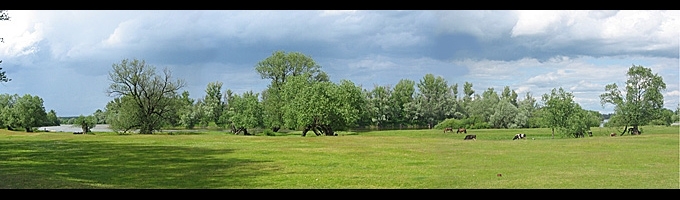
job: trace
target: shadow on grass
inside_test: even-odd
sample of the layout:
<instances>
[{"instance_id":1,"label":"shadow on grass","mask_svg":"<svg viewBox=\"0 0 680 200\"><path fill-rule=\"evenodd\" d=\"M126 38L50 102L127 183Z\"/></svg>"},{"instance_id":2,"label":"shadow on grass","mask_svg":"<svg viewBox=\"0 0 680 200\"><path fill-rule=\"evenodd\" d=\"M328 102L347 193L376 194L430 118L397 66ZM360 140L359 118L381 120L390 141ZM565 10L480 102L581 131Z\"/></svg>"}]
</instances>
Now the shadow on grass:
<instances>
[{"instance_id":1,"label":"shadow on grass","mask_svg":"<svg viewBox=\"0 0 680 200\"><path fill-rule=\"evenodd\" d=\"M132 144L116 144L104 142L56 141L0 141L0 188L158 188L245 188L264 187L252 181L255 177L272 173L277 168L265 161L231 158L225 155L233 153L234 149L213 149L190 147L164 146L148 146Z\"/></svg>"}]
</instances>

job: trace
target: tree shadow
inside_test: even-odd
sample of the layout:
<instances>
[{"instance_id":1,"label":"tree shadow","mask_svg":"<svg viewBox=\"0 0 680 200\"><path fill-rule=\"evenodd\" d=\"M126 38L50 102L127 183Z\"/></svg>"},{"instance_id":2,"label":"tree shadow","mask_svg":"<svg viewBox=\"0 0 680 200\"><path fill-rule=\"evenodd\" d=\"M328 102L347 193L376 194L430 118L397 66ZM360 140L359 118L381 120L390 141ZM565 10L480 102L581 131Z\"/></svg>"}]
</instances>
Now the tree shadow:
<instances>
[{"instance_id":1,"label":"tree shadow","mask_svg":"<svg viewBox=\"0 0 680 200\"><path fill-rule=\"evenodd\" d=\"M229 154L234 153L234 149L214 149L195 147L157 146L84 141L12 141L0 141L0 188L160 188L245 188L266 187L251 180L258 176L274 173L279 167L271 165L271 161L262 161L246 159L230 158Z\"/></svg>"}]
</instances>

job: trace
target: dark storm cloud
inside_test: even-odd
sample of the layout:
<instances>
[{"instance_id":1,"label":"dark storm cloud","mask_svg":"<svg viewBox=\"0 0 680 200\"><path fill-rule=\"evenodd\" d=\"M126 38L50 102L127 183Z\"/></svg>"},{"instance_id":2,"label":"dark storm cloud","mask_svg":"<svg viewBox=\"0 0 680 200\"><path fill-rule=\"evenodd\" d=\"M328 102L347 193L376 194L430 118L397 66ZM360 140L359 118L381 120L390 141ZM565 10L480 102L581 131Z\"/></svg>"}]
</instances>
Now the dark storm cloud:
<instances>
[{"instance_id":1,"label":"dark storm cloud","mask_svg":"<svg viewBox=\"0 0 680 200\"><path fill-rule=\"evenodd\" d=\"M402 11L363 10L357 11L286 11L246 10L136 11L10 11L12 22L0 21L0 35L6 39L0 46L1 66L14 81L1 85L7 93L37 94L44 98L47 109L55 109L59 115L91 114L112 99L103 93L109 82L107 75L113 64L125 59L141 59L160 70L167 67L173 71L173 76L186 80L192 98L201 98L208 82L224 82L223 90L261 92L270 81L261 79L254 69L255 65L276 51L300 52L313 58L335 82L345 78L368 89L376 85L395 85L401 79L419 80L428 73L444 77L450 84L472 82L479 93L491 87L501 90L508 85L522 94L529 91L537 97L555 87L571 88L587 108L601 110L597 98L598 89L611 82L625 82L625 70L633 64L644 64L661 74L668 85L667 103L678 104L678 65L680 28L677 11L488 11L481 10L425 11L412 10Z\"/></svg>"}]
</instances>

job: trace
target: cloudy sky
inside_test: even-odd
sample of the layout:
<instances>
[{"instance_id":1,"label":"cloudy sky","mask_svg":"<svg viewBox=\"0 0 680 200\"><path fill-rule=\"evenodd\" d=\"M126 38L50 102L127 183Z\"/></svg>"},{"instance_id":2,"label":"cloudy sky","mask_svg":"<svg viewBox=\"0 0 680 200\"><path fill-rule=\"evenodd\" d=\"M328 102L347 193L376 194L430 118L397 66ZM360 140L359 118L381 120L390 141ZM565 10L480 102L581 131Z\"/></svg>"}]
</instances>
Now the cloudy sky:
<instances>
[{"instance_id":1,"label":"cloudy sky","mask_svg":"<svg viewBox=\"0 0 680 200\"><path fill-rule=\"evenodd\" d=\"M561 87L574 94L575 100L585 109L613 113L613 106L600 104L599 98L607 84L616 83L621 86L626 80L626 71L633 65L644 65L662 77L667 86L664 93L665 107L674 110L679 104L680 11L627 10L569 11L516 11L508 10L486 11L426 11L410 10L406 11L372 10L347 11L333 10L275 11L198 10L152 11L136 10L114 11L100 10L92 11L8 10L11 21L0 21L0 36L5 40L0 45L0 65L12 81L0 84L0 93L37 95L43 99L46 110L55 110L58 116L89 115L112 100L105 92L110 83L108 76L113 64L125 59L140 59L160 70L167 67L175 77L188 82L185 88L195 100L202 97L209 82L223 82L223 90L230 89L238 94L247 91L262 92L271 80L261 79L253 67L260 61L268 57L275 51L300 52L313 58L334 82L347 79L368 89L378 85L395 85L401 79L419 81L428 73L443 77L450 85L458 83L460 93L465 82L471 82L479 95L489 87L499 92L507 85L522 97L528 92L537 99L552 89Z\"/></svg>"}]
</instances>

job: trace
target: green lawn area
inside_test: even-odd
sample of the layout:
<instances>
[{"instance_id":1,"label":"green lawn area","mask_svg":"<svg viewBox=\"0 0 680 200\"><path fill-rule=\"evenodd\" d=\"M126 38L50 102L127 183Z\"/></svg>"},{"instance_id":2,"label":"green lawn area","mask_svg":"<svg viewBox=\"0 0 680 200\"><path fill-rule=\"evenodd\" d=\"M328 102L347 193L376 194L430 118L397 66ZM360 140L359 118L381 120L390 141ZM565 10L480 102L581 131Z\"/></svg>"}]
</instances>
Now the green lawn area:
<instances>
[{"instance_id":1,"label":"green lawn area","mask_svg":"<svg viewBox=\"0 0 680 200\"><path fill-rule=\"evenodd\" d=\"M499 188L680 188L680 130L677 126L667 127L644 126L642 135L609 137L609 133L617 130L606 128L593 128L593 137L579 138L564 138L558 135L552 140L549 129L494 129L468 130L468 134L477 134L477 141L463 140L465 134L445 133L441 130L398 130L355 132L340 132L338 137L308 135L301 138L299 131L269 136L246 136L217 131L207 131L200 133L147 135L104 133L89 135L41 132L31 133L0 130L0 188L212 188L369 188ZM512 141L515 133L527 133L527 139Z\"/></svg>"}]
</instances>

